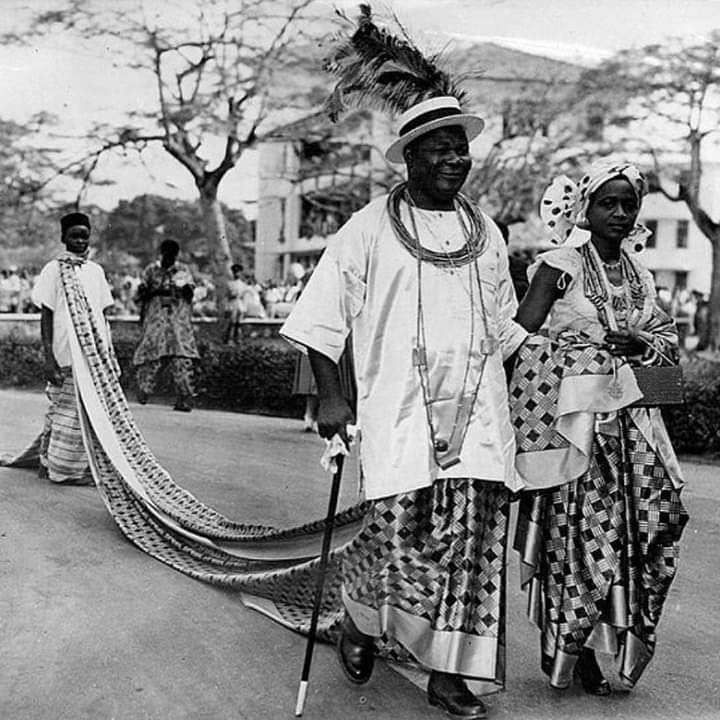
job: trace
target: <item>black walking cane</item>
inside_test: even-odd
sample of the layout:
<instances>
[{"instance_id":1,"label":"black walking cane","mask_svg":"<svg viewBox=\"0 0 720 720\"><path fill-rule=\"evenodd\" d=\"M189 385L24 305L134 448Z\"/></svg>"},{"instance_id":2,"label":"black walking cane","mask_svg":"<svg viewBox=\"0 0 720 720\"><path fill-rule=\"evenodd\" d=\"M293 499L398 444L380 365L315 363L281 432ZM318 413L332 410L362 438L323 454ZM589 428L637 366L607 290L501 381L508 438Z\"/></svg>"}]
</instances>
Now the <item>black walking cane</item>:
<instances>
[{"instance_id":1,"label":"black walking cane","mask_svg":"<svg viewBox=\"0 0 720 720\"><path fill-rule=\"evenodd\" d=\"M333 476L320 558L316 583L314 603L304 661L296 703L295 716L298 717L302 715L306 696L319 616L322 600L324 580L327 568L331 540L334 524L344 459L344 455L340 454L334 457L336 469Z\"/></svg>"}]
</instances>

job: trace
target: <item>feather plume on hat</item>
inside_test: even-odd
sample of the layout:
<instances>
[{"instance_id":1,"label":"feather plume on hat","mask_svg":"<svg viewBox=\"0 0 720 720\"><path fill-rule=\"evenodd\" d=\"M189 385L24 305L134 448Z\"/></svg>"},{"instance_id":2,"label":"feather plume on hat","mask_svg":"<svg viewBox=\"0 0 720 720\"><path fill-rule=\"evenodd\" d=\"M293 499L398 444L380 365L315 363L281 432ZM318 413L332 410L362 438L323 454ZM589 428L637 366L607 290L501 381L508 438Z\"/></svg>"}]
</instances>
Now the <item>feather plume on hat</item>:
<instances>
[{"instance_id":1,"label":"feather plume on hat","mask_svg":"<svg viewBox=\"0 0 720 720\"><path fill-rule=\"evenodd\" d=\"M334 121L350 107L370 107L378 110L401 113L425 99L441 96L453 96L460 103L465 99L465 92L438 64L440 52L426 57L415 45L395 17L401 32L400 37L374 24L370 4L359 4L360 13L353 33L340 33L333 48L324 61L324 68L338 79L325 107L330 118ZM345 13L336 11L342 19L355 25Z\"/></svg>"}]
</instances>

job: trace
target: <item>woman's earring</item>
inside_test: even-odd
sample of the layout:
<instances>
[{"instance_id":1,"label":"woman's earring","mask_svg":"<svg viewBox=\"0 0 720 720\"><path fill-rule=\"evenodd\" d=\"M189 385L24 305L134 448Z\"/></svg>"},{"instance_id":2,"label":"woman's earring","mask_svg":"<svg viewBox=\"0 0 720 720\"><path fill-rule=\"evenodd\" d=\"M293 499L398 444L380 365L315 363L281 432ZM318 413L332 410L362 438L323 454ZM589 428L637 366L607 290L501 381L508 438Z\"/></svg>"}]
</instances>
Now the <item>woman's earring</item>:
<instances>
[{"instance_id":1,"label":"woman's earring","mask_svg":"<svg viewBox=\"0 0 720 720\"><path fill-rule=\"evenodd\" d=\"M576 218L575 223L576 226L582 229L589 229L589 223L584 213L585 212L580 212Z\"/></svg>"}]
</instances>

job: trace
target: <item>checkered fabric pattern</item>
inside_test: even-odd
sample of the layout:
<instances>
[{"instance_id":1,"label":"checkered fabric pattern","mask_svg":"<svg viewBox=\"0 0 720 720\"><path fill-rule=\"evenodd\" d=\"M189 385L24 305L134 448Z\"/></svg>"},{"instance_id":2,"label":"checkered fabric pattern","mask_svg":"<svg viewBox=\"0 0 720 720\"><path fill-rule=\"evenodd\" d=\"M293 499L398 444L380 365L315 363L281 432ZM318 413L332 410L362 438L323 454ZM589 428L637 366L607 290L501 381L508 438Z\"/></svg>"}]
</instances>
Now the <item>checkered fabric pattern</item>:
<instances>
[{"instance_id":1,"label":"checkered fabric pattern","mask_svg":"<svg viewBox=\"0 0 720 720\"><path fill-rule=\"evenodd\" d=\"M523 550L523 535L530 521L541 528L543 542L535 567L535 581L540 584L543 607L541 623L544 637L555 637L555 648L576 656L597 623L617 616L618 608L611 608L611 586L622 585L626 602L619 610L624 622L616 627L619 644L623 644L626 632L632 632L643 644L650 655L654 652L657 625L676 570L680 539L688 518L680 497L662 463L626 413L619 413L621 437L596 435L591 464L587 472L577 480L555 488L526 495L521 500L516 548Z\"/></svg>"},{"instance_id":2,"label":"checkered fabric pattern","mask_svg":"<svg viewBox=\"0 0 720 720\"><path fill-rule=\"evenodd\" d=\"M555 431L554 424L561 381L566 376L590 374L610 374L612 370L610 355L600 350L579 336L566 338L563 343L541 335L533 335L519 348L518 357L509 388L511 421L515 431L518 453L568 447L568 441Z\"/></svg>"},{"instance_id":3,"label":"checkered fabric pattern","mask_svg":"<svg viewBox=\"0 0 720 720\"><path fill-rule=\"evenodd\" d=\"M433 630L463 633L497 639L500 652L504 652L505 606L505 562L509 493L503 485L474 479L437 480L431 487L374 501L367 514L362 529L350 546L344 567L345 590L352 599L374 610L390 605L425 620ZM387 642L403 644L403 637L386 638Z\"/></svg>"}]
</instances>

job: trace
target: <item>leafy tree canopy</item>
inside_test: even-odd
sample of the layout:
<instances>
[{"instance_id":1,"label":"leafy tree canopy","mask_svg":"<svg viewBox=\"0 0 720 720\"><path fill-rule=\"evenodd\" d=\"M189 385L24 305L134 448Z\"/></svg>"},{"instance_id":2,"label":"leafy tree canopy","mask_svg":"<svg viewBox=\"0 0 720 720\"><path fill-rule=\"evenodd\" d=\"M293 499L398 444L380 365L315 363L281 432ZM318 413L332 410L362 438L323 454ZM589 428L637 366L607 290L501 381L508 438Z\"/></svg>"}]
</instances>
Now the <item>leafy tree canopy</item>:
<instances>
[{"instance_id":1,"label":"leafy tree canopy","mask_svg":"<svg viewBox=\"0 0 720 720\"><path fill-rule=\"evenodd\" d=\"M124 252L136 258L144 265L155 259L159 245L164 239L173 238L179 243L185 256L195 262L200 269L205 269L210 261L210 249L201 210L196 203L147 194L128 200L121 200L109 214L104 228L99 236L99 244L104 252ZM253 232L252 223L246 219L241 211L224 207L229 241L234 260L249 264Z\"/></svg>"}]
</instances>

